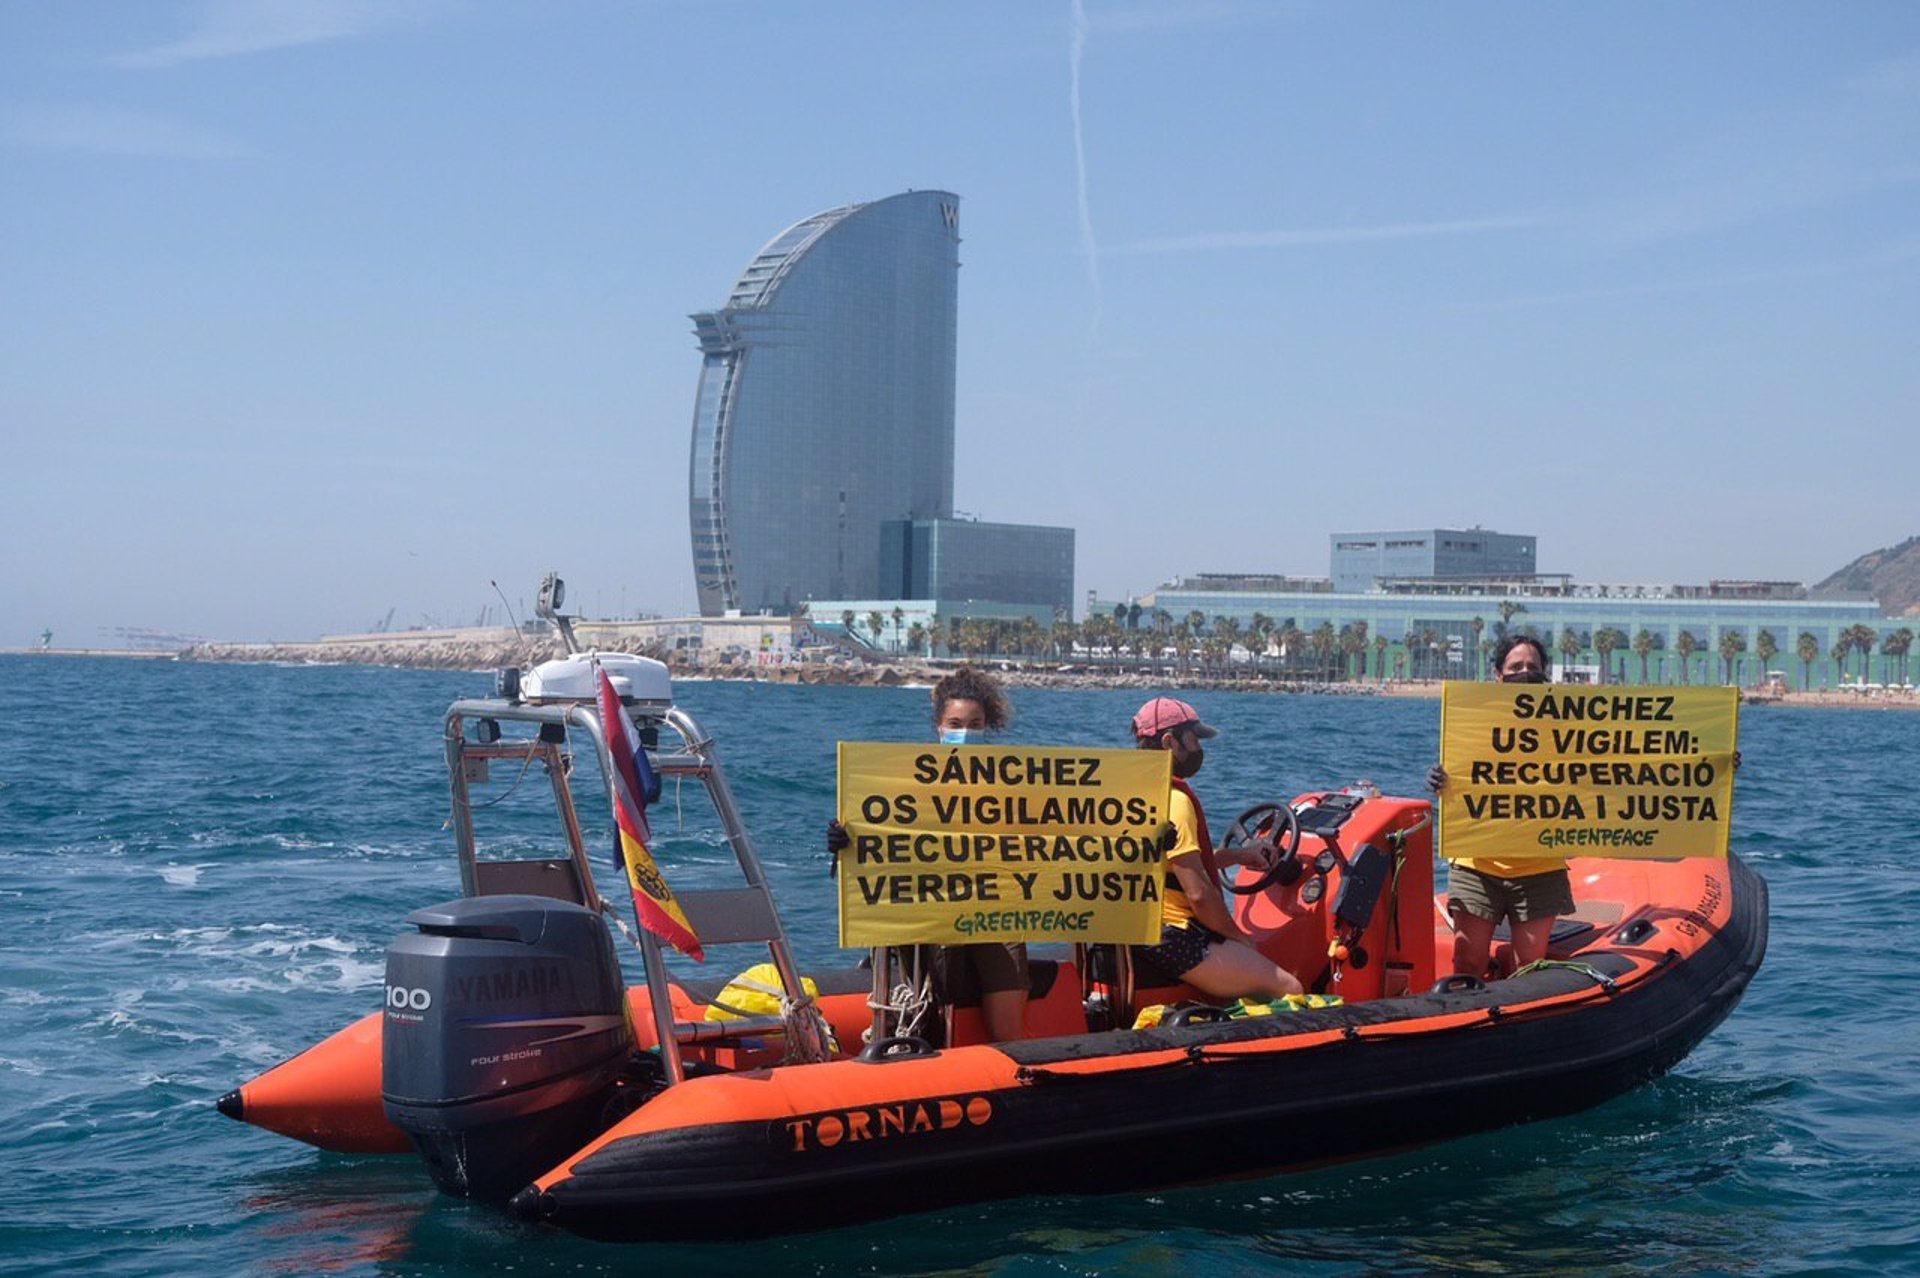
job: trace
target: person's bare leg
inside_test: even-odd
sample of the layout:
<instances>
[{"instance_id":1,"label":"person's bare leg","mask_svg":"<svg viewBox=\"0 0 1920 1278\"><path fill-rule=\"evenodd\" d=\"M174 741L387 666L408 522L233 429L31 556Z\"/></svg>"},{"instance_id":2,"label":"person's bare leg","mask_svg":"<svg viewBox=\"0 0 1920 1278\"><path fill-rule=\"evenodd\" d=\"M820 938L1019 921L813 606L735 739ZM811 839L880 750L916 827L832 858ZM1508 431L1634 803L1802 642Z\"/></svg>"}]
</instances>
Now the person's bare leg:
<instances>
[{"instance_id":1,"label":"person's bare leg","mask_svg":"<svg viewBox=\"0 0 1920 1278\"><path fill-rule=\"evenodd\" d=\"M1017 1041L1026 1037L1025 1012L1028 999L1024 992L1016 990L984 992L981 997L981 1009L987 1035L991 1042Z\"/></svg>"},{"instance_id":2,"label":"person's bare leg","mask_svg":"<svg viewBox=\"0 0 1920 1278\"><path fill-rule=\"evenodd\" d=\"M1511 929L1511 945L1516 969L1545 958L1555 918L1550 917L1514 924Z\"/></svg>"},{"instance_id":3,"label":"person's bare leg","mask_svg":"<svg viewBox=\"0 0 1920 1278\"><path fill-rule=\"evenodd\" d=\"M1455 974L1480 978L1486 974L1496 922L1469 913L1462 909L1454 909L1448 913L1454 927L1453 970Z\"/></svg>"},{"instance_id":4,"label":"person's bare leg","mask_svg":"<svg viewBox=\"0 0 1920 1278\"><path fill-rule=\"evenodd\" d=\"M1204 959L1181 977L1186 983L1214 998L1244 997L1269 1000L1303 992L1303 987L1295 977L1243 943L1230 940L1210 946Z\"/></svg>"}]
</instances>

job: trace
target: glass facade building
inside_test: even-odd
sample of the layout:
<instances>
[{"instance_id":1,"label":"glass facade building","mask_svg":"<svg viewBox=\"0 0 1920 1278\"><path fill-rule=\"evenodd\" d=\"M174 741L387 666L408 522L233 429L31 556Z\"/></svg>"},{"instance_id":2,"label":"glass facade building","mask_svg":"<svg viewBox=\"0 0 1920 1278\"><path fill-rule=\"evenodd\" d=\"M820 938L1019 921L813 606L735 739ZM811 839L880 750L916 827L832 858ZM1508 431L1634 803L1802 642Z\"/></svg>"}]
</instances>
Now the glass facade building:
<instances>
[{"instance_id":1,"label":"glass facade building","mask_svg":"<svg viewBox=\"0 0 1920 1278\"><path fill-rule=\"evenodd\" d=\"M1062 620L1072 615L1075 532L1069 528L947 519L889 521L882 525L880 575L883 592L905 599L962 600L1045 606Z\"/></svg>"},{"instance_id":2,"label":"glass facade building","mask_svg":"<svg viewBox=\"0 0 1920 1278\"><path fill-rule=\"evenodd\" d=\"M1592 635L1600 629L1618 630L1629 639L1607 654L1605 679L1610 682L1721 682L1724 674L1720 646L1723 635L1737 634L1745 646L1733 661L1734 682L1757 683L1764 675L1756 650L1760 631L1769 631L1778 650L1767 666L1788 674L1793 686L1838 686L1843 668L1831 655L1845 632L1862 625L1882 636L1915 622L1885 617L1872 599L1760 599L1681 597L1643 592L1540 594L1517 590L1507 594L1298 593L1202 591L1164 587L1140 599L1145 627L1157 609L1179 619L1199 611L1211 625L1217 617L1232 617L1245 626L1257 614L1308 633L1327 623L1337 630L1364 623L1368 647L1355 672L1378 676L1404 669L1418 677L1474 677L1482 663L1478 645L1497 634L1502 626L1532 632L1548 640L1554 664L1597 665ZM1877 682L1899 682L1904 665L1876 649L1869 662L1850 656L1844 667ZM1643 661L1630 644L1644 630L1655 645ZM1801 634L1812 635L1817 653L1804 663L1797 650ZM1570 662L1558 645L1570 629L1581 648ZM1691 636L1693 651L1681 672L1682 631Z\"/></svg>"},{"instance_id":3,"label":"glass facade building","mask_svg":"<svg viewBox=\"0 0 1920 1278\"><path fill-rule=\"evenodd\" d=\"M1531 576L1536 572L1536 538L1530 535L1510 535L1476 528L1464 530L1447 529L1331 534L1330 564L1334 590L1354 594L1370 590L1383 578L1423 579L1453 577L1492 578Z\"/></svg>"},{"instance_id":4,"label":"glass facade building","mask_svg":"<svg viewBox=\"0 0 1920 1278\"><path fill-rule=\"evenodd\" d=\"M753 256L721 309L692 315L702 357L692 434L689 499L692 548L700 612L715 616L730 610L786 612L803 599L880 597L881 525L887 521L944 519L952 515L958 267L957 195L940 191L917 191L822 212L787 228Z\"/></svg>"}]
</instances>

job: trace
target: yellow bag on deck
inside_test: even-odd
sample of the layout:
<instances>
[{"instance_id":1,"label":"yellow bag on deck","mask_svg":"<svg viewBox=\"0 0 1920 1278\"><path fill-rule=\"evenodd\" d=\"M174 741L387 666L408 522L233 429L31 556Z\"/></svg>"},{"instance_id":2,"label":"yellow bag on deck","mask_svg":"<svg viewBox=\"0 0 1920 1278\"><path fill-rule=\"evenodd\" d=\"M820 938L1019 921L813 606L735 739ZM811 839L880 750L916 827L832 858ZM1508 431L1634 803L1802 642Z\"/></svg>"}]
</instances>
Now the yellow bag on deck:
<instances>
[{"instance_id":1,"label":"yellow bag on deck","mask_svg":"<svg viewBox=\"0 0 1920 1278\"><path fill-rule=\"evenodd\" d=\"M731 980L707 1007L703 1018L708 1021L723 1021L746 1016L777 1015L781 1013L781 993L783 988L777 969L772 962L764 962L748 969ZM802 976L801 981L805 995L818 1000L818 986L812 979Z\"/></svg>"},{"instance_id":2,"label":"yellow bag on deck","mask_svg":"<svg viewBox=\"0 0 1920 1278\"><path fill-rule=\"evenodd\" d=\"M1338 996L1315 994L1294 994L1267 1002L1240 999L1224 1009L1228 1019L1236 1019L1338 1007L1343 1005L1343 999ZM1166 1005L1151 1005L1140 1010L1132 1028L1138 1030L1158 1026L1171 1009Z\"/></svg>"}]
</instances>

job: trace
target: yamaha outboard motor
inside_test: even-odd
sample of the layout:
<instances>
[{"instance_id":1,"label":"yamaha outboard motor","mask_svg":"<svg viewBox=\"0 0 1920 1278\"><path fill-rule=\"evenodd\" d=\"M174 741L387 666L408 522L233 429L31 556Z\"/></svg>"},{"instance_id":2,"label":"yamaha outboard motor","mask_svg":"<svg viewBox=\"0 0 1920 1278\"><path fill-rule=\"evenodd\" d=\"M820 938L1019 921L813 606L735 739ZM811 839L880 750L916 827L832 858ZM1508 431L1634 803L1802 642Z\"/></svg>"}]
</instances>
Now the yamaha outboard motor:
<instances>
[{"instance_id":1,"label":"yamaha outboard motor","mask_svg":"<svg viewBox=\"0 0 1920 1278\"><path fill-rule=\"evenodd\" d=\"M399 935L388 950L382 1052L384 1109L389 1119L409 1134L443 1191L462 1196L504 1199L598 1134L608 1101L634 1047L620 970L604 923L592 912L572 903L538 896L504 895L461 899L414 912L405 920L418 930Z\"/></svg>"}]
</instances>

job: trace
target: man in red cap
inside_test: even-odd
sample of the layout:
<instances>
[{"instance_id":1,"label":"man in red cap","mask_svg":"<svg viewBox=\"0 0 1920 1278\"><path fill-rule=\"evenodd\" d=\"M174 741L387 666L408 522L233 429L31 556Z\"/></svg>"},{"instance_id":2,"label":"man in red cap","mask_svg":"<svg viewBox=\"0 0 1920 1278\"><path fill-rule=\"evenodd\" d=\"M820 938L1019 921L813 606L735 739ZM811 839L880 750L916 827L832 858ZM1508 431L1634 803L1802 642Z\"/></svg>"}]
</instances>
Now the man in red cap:
<instances>
[{"instance_id":1,"label":"man in red cap","mask_svg":"<svg viewBox=\"0 0 1920 1278\"><path fill-rule=\"evenodd\" d=\"M1130 947L1138 969L1171 982L1183 981L1211 997L1268 1000L1302 992L1301 982L1258 952L1233 919L1209 867L1213 852L1203 809L1187 782L1205 762L1202 741L1217 736L1216 730L1203 723L1191 705L1171 697L1156 697L1144 704L1133 718L1133 729L1139 748L1167 750L1172 756L1173 787L1168 814L1173 827L1172 845L1167 852L1161 941L1154 945Z\"/></svg>"}]
</instances>

